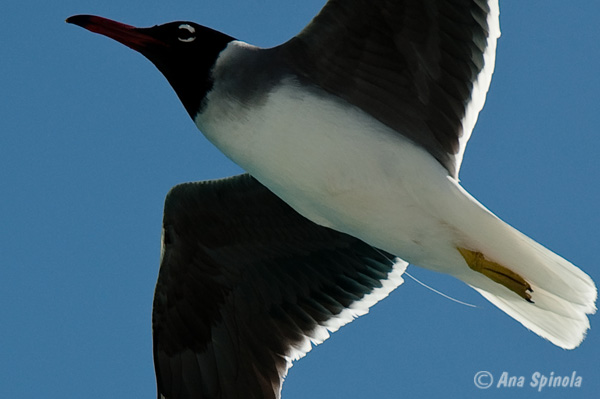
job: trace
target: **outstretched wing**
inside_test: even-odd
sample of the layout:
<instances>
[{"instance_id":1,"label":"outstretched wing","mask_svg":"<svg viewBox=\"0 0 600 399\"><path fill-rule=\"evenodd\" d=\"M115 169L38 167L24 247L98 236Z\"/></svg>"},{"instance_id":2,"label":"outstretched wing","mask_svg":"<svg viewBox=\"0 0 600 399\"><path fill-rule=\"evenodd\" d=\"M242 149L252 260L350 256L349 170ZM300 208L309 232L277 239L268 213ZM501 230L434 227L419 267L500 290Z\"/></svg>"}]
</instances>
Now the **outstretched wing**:
<instances>
[{"instance_id":1,"label":"outstretched wing","mask_svg":"<svg viewBox=\"0 0 600 399\"><path fill-rule=\"evenodd\" d=\"M154 356L159 398L279 398L282 380L293 360L299 358L341 326L367 312L368 308L401 284L406 263L370 246L355 238L315 224L301 216L253 178L246 174L222 180L178 185L171 190L166 199L163 227L163 242L160 271L155 293L153 316Z\"/></svg>"},{"instance_id":2,"label":"outstretched wing","mask_svg":"<svg viewBox=\"0 0 600 399\"><path fill-rule=\"evenodd\" d=\"M498 0L330 0L318 15L302 32L279 48L287 66L300 76L358 106L382 122L420 145L440 162L453 177L457 178L466 144L485 101L495 63L496 41L500 34Z\"/></svg>"}]
</instances>

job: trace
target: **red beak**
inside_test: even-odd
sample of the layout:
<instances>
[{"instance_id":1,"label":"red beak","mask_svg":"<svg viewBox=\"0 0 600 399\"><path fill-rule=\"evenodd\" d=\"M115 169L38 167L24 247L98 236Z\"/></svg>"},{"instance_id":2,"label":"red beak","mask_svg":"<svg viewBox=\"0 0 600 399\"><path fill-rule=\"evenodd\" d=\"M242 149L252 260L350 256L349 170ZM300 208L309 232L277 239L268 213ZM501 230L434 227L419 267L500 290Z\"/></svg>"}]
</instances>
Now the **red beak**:
<instances>
[{"instance_id":1,"label":"red beak","mask_svg":"<svg viewBox=\"0 0 600 399\"><path fill-rule=\"evenodd\" d=\"M92 32L106 36L115 40L139 52L140 52L152 45L158 45L165 46L162 42L145 33L143 29L137 28L133 26L124 24L101 17L88 15L76 15L66 19L66 23L71 23L82 27Z\"/></svg>"}]
</instances>

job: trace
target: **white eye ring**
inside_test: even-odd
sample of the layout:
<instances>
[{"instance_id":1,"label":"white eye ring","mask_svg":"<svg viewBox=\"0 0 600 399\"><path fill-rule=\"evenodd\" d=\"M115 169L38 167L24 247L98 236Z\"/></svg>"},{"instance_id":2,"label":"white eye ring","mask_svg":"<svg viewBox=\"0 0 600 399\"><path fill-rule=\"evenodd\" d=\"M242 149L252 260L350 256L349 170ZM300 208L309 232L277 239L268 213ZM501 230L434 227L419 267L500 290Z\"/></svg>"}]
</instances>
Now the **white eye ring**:
<instances>
[{"instance_id":1,"label":"white eye ring","mask_svg":"<svg viewBox=\"0 0 600 399\"><path fill-rule=\"evenodd\" d=\"M188 37L178 37L178 39L182 42L191 42L195 40L196 38L195 33L196 31L194 27L188 24L181 24L179 27L180 30L185 30L186 32L186 36Z\"/></svg>"}]
</instances>

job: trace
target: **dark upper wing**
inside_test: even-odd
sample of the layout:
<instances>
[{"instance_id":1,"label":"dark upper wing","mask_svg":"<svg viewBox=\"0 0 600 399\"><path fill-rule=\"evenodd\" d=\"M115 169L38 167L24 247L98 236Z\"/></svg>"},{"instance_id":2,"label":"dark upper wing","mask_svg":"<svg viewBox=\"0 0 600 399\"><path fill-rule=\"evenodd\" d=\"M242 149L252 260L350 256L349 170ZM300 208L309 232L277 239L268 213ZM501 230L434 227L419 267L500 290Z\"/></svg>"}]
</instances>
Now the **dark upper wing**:
<instances>
[{"instance_id":1,"label":"dark upper wing","mask_svg":"<svg viewBox=\"0 0 600 399\"><path fill-rule=\"evenodd\" d=\"M457 177L465 147L484 102L494 68L496 41L499 36L498 0L329 0L325 7L301 33L279 48L285 63L299 75L361 108L426 149L447 169L452 176Z\"/></svg>"},{"instance_id":2,"label":"dark upper wing","mask_svg":"<svg viewBox=\"0 0 600 399\"><path fill-rule=\"evenodd\" d=\"M401 276L406 264L374 248L355 238L315 224L301 216L248 174L221 180L175 186L167 196L164 216L162 259L154 300L153 319L154 355L159 397L170 398L278 398L283 378L291 361L310 350L310 342L318 343L327 338L328 334L367 310L402 282Z\"/></svg>"}]
</instances>

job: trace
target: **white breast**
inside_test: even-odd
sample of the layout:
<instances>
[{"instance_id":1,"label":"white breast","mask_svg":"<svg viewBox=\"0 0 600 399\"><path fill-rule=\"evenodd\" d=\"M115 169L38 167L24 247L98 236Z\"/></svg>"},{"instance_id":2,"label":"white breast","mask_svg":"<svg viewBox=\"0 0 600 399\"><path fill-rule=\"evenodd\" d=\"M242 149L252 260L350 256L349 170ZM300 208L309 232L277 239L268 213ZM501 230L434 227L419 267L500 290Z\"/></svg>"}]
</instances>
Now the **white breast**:
<instances>
[{"instance_id":1,"label":"white breast","mask_svg":"<svg viewBox=\"0 0 600 399\"><path fill-rule=\"evenodd\" d=\"M422 259L431 256L431 252L423 249L432 245L448 247L449 239L455 232L448 228L441 215L440 204L431 202L443 197L453 184L447 176L447 171L431 156L398 133L391 130L358 109L342 101L311 90L304 90L290 79L272 91L259 107L252 108L216 91L210 96L207 108L196 120L198 127L220 150L264 184L300 213L319 224L352 234L373 245L404 257L408 262L439 263L440 259Z\"/></svg>"}]
</instances>

